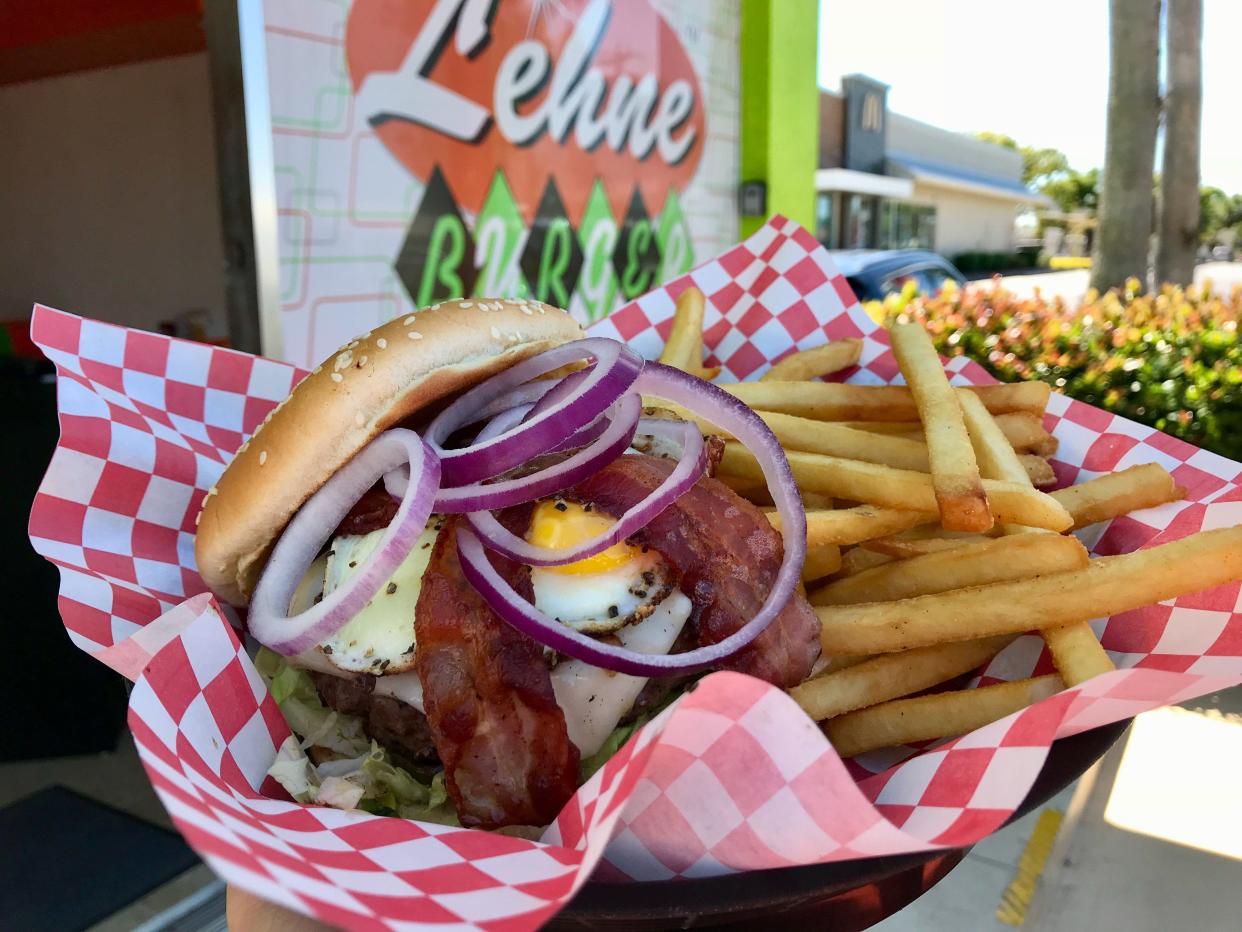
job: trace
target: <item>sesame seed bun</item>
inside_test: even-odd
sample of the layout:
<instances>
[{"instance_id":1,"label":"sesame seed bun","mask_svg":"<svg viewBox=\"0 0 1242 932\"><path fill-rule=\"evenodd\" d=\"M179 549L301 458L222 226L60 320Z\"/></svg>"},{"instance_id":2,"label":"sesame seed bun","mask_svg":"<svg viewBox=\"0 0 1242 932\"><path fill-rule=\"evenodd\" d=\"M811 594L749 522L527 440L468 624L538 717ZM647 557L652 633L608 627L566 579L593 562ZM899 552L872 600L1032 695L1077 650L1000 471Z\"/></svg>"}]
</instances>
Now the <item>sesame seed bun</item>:
<instances>
[{"instance_id":1,"label":"sesame seed bun","mask_svg":"<svg viewBox=\"0 0 1242 932\"><path fill-rule=\"evenodd\" d=\"M533 301L476 299L446 302L395 319L347 344L313 370L270 415L238 452L204 502L195 543L198 570L210 590L233 605L246 605L272 546L298 508L338 470L377 435L433 404L456 394L526 358L584 335L580 327L566 312Z\"/></svg>"}]
</instances>

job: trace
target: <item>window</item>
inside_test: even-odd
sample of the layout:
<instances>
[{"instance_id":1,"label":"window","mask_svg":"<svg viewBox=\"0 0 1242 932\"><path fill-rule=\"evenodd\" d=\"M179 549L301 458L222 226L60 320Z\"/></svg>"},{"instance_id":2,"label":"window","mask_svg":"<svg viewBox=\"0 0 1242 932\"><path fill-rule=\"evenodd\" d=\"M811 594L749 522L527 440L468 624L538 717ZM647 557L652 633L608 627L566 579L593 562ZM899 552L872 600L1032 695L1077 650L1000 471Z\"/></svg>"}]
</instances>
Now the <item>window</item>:
<instances>
[{"instance_id":1,"label":"window","mask_svg":"<svg viewBox=\"0 0 1242 932\"><path fill-rule=\"evenodd\" d=\"M881 199L874 215L876 220L874 233L870 244L859 243L855 245L872 245L881 249L934 249L935 208Z\"/></svg>"},{"instance_id":2,"label":"window","mask_svg":"<svg viewBox=\"0 0 1242 932\"><path fill-rule=\"evenodd\" d=\"M896 246L894 231L895 216L900 205L888 199L884 199L879 202L879 216L875 246L880 249L890 249Z\"/></svg>"},{"instance_id":3,"label":"window","mask_svg":"<svg viewBox=\"0 0 1242 932\"><path fill-rule=\"evenodd\" d=\"M818 192L816 203L816 238L827 248L834 248L836 240L833 227L834 211L834 194L827 192Z\"/></svg>"},{"instance_id":4,"label":"window","mask_svg":"<svg viewBox=\"0 0 1242 932\"><path fill-rule=\"evenodd\" d=\"M913 282L915 288L920 295L935 296L943 290L946 279L952 277L942 268L930 266L908 268L884 280L881 286L882 295L900 292L908 282Z\"/></svg>"},{"instance_id":5,"label":"window","mask_svg":"<svg viewBox=\"0 0 1242 932\"><path fill-rule=\"evenodd\" d=\"M848 198L845 218L844 241L842 245L846 248L869 248L872 244L876 198L855 194Z\"/></svg>"}]
</instances>

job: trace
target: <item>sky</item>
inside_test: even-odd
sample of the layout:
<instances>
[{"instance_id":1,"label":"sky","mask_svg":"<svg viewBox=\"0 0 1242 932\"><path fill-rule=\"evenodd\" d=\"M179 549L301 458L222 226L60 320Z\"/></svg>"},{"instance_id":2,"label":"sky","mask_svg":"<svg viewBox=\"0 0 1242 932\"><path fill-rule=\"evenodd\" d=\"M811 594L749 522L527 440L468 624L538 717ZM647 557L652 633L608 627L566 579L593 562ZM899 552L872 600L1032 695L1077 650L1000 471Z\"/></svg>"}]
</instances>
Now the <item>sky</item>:
<instances>
[{"instance_id":1,"label":"sky","mask_svg":"<svg viewBox=\"0 0 1242 932\"><path fill-rule=\"evenodd\" d=\"M820 0L818 76L821 87L838 91L841 75L860 72L889 84L889 109L941 127L964 132L989 130L1010 135L1021 144L1062 149L1075 169L1084 170L1103 164L1108 83L1108 0L870 0ZM1233 193L1242 193L1242 9L1242 0L1204 0L1203 89L1201 181Z\"/></svg>"}]
</instances>

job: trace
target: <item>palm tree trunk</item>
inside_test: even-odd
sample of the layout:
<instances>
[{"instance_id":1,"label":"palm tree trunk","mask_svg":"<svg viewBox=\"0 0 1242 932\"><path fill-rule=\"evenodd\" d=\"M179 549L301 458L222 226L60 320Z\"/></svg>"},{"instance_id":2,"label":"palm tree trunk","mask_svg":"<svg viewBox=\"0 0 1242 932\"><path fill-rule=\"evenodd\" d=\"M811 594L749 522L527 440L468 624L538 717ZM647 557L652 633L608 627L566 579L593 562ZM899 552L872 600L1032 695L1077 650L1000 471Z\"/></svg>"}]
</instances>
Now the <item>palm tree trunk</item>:
<instances>
[{"instance_id":1,"label":"palm tree trunk","mask_svg":"<svg viewBox=\"0 0 1242 932\"><path fill-rule=\"evenodd\" d=\"M1158 73L1160 0L1110 0L1110 74L1105 159L1091 285L1101 290L1122 285L1129 276L1146 282L1152 218L1152 180L1159 107Z\"/></svg>"},{"instance_id":2,"label":"palm tree trunk","mask_svg":"<svg viewBox=\"0 0 1242 932\"><path fill-rule=\"evenodd\" d=\"M1165 281L1185 285L1193 280L1200 221L1199 171L1202 89L1202 0L1166 0L1166 45L1168 53L1166 80L1164 134L1156 265L1157 283Z\"/></svg>"}]
</instances>

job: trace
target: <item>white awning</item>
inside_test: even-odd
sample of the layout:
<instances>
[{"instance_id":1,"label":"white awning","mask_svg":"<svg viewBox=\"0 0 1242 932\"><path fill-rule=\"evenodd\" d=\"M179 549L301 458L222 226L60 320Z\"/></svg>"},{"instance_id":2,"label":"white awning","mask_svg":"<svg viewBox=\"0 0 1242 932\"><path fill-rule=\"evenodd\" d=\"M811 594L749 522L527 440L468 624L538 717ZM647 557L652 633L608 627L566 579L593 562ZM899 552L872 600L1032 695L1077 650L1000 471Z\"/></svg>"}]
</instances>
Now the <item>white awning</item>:
<instances>
[{"instance_id":1,"label":"white awning","mask_svg":"<svg viewBox=\"0 0 1242 932\"><path fill-rule=\"evenodd\" d=\"M914 183L909 179L839 168L817 170L815 176L816 190L822 192L840 191L849 193L900 199L907 199L913 194Z\"/></svg>"}]
</instances>

